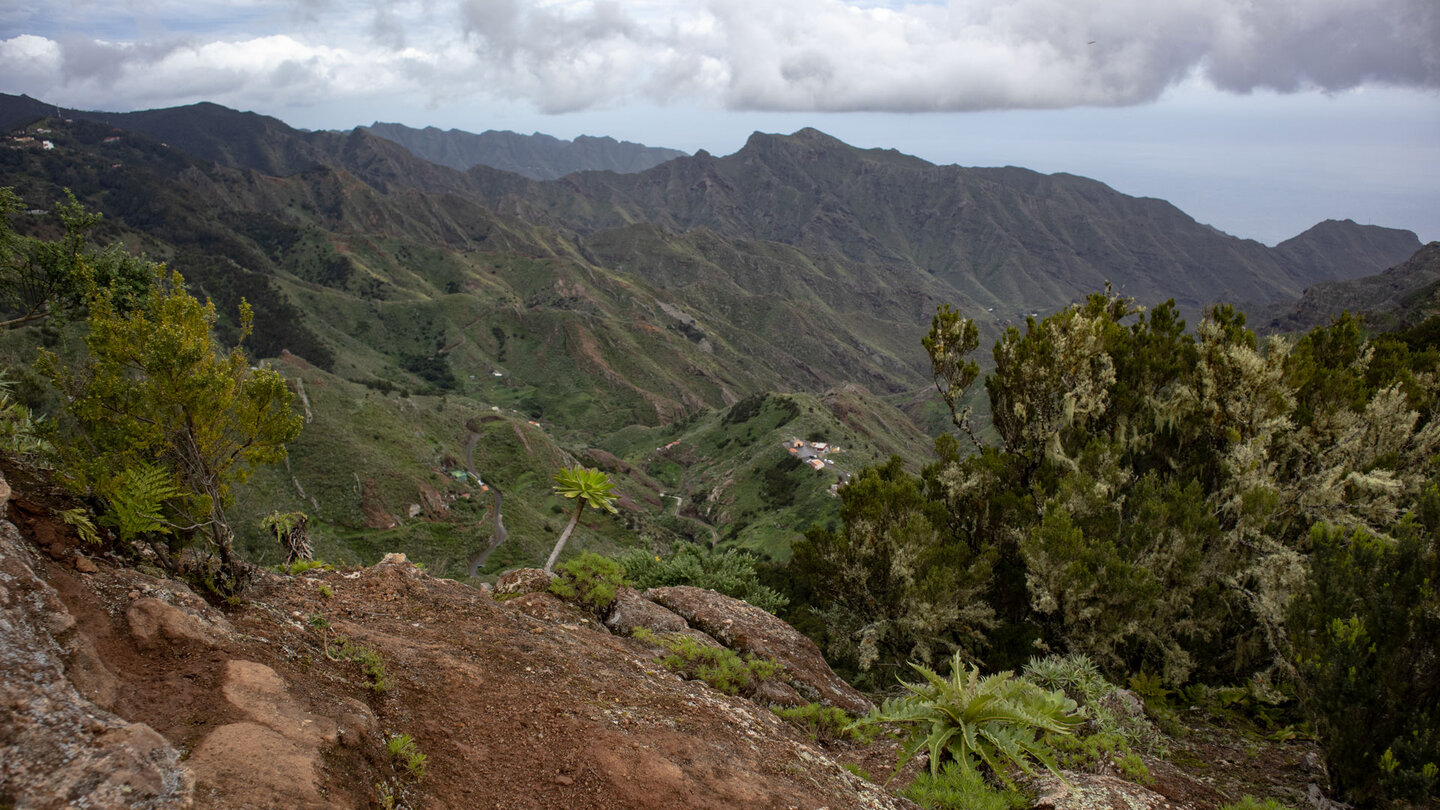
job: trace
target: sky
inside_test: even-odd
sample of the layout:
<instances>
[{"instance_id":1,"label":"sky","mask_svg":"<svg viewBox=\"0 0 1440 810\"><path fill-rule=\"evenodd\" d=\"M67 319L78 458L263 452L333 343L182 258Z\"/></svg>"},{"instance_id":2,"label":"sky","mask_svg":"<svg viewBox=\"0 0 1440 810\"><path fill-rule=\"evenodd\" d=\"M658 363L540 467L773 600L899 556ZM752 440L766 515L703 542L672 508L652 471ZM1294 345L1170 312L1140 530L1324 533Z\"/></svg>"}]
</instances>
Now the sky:
<instances>
[{"instance_id":1,"label":"sky","mask_svg":"<svg viewBox=\"0 0 1440 810\"><path fill-rule=\"evenodd\" d=\"M19 93L73 108L127 111L208 101L266 114L307 129L345 129L378 121L479 131L542 132L566 139L586 134L722 155L738 150L753 131L788 133L810 125L857 146L892 148L941 164L1012 166L1090 176L1128 194L1168 199L1198 220L1238 236L1274 244L1328 218L1416 230L1422 241L1440 240L1440 2L1431 0L502 0L0 0L0 92Z\"/></svg>"}]
</instances>

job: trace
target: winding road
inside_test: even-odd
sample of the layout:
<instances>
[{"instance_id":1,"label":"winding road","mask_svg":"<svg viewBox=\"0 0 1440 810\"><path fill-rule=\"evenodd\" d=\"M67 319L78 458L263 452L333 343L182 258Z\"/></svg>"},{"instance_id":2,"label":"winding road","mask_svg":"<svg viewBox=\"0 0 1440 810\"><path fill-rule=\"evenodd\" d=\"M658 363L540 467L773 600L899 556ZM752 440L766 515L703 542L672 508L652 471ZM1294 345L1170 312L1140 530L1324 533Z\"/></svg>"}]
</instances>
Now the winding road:
<instances>
[{"instance_id":1,"label":"winding road","mask_svg":"<svg viewBox=\"0 0 1440 810\"><path fill-rule=\"evenodd\" d=\"M473 577L477 575L479 568L483 566L490 555L506 539L507 533L503 523L501 508L503 500L501 490L492 482L487 485L494 496L494 509L493 513L494 529L490 543L469 560L468 576ZM480 438L480 433L471 431L466 451L465 469L478 480L483 480L474 470L472 464L473 449Z\"/></svg>"}]
</instances>

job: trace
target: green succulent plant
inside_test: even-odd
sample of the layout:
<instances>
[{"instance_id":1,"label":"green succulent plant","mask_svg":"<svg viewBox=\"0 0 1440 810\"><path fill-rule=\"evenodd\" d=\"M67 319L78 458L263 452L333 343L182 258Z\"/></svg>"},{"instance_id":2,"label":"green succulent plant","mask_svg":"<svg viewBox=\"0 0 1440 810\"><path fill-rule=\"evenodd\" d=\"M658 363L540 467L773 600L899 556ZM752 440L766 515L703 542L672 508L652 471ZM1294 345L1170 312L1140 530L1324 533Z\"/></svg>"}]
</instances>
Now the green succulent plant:
<instances>
[{"instance_id":1,"label":"green succulent plant","mask_svg":"<svg viewBox=\"0 0 1440 810\"><path fill-rule=\"evenodd\" d=\"M1059 776L1052 749L1043 741L1042 733L1070 734L1085 721L1075 701L1058 691L1048 691L1008 671L982 676L977 668L965 664L957 653L951 661L951 676L946 679L922 664L910 664L925 680L919 683L901 682L910 695L890 699L851 726L892 723L906 727L902 734L906 738L896 772L923 748L929 755L931 775L938 775L950 759L969 772L982 762L1004 783L1011 783L1005 771L1012 765L1031 775L1036 775L1031 763L1039 763Z\"/></svg>"}]
</instances>

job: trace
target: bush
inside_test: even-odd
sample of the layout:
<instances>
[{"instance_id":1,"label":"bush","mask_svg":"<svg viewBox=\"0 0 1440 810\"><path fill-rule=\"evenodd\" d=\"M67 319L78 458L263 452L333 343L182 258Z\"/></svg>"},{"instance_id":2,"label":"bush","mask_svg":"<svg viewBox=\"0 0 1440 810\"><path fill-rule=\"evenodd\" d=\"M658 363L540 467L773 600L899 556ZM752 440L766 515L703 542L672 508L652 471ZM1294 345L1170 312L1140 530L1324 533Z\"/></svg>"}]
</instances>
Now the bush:
<instances>
[{"instance_id":1,"label":"bush","mask_svg":"<svg viewBox=\"0 0 1440 810\"><path fill-rule=\"evenodd\" d=\"M718 551L687 543L678 546L666 557L651 555L642 550L634 550L619 558L619 563L624 569L626 577L639 589L685 585L709 589L744 601L774 614L789 603L784 596L760 583L756 571L757 559L751 555L732 550Z\"/></svg>"},{"instance_id":2,"label":"bush","mask_svg":"<svg viewBox=\"0 0 1440 810\"><path fill-rule=\"evenodd\" d=\"M640 627L634 634L636 638L660 645L671 652L659 660L662 666L687 678L701 680L717 690L730 695L753 695L762 682L779 674L784 667L772 659L760 658L748 653L744 658L728 648L704 646L689 636L662 637Z\"/></svg>"},{"instance_id":3,"label":"bush","mask_svg":"<svg viewBox=\"0 0 1440 810\"><path fill-rule=\"evenodd\" d=\"M590 552L586 552L560 565L557 576L552 580L549 588L550 592L564 600L580 606L602 617L614 603L620 588L626 585L625 572L615 560Z\"/></svg>"},{"instance_id":4,"label":"bush","mask_svg":"<svg viewBox=\"0 0 1440 810\"><path fill-rule=\"evenodd\" d=\"M851 740L859 742L869 742L874 736L870 729L853 726L854 719L843 710L836 707L821 706L817 702L797 707L775 708L774 712L781 718L805 731L811 740L825 744L829 744L842 740Z\"/></svg>"},{"instance_id":5,"label":"bush","mask_svg":"<svg viewBox=\"0 0 1440 810\"><path fill-rule=\"evenodd\" d=\"M1101 744L1106 751L1121 757L1129 755L1132 746L1154 753L1164 753L1161 733L1142 715L1125 712L1120 688L1105 679L1091 659L1082 653L1032 658L1022 674L1041 688L1060 690L1077 702L1084 712L1088 722L1083 732L1089 735L1115 738L1115 745Z\"/></svg>"}]
</instances>

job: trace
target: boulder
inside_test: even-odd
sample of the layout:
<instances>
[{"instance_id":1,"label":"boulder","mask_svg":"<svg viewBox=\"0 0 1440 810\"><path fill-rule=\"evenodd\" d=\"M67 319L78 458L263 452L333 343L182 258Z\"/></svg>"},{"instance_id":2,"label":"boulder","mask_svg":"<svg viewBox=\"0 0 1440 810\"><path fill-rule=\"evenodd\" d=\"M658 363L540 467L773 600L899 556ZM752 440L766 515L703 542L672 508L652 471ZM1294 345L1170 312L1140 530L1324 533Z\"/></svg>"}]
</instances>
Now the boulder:
<instances>
[{"instance_id":1,"label":"boulder","mask_svg":"<svg viewBox=\"0 0 1440 810\"><path fill-rule=\"evenodd\" d=\"M207 646L219 646L232 630L222 616L208 617L202 612L192 607L180 607L154 597L142 597L131 603L125 615L132 635L141 649L154 649L167 643L196 644Z\"/></svg>"},{"instance_id":2,"label":"boulder","mask_svg":"<svg viewBox=\"0 0 1440 810\"><path fill-rule=\"evenodd\" d=\"M180 762L180 753L149 725L128 722L83 697L67 676L61 638L73 634L75 622L54 589L37 575L34 561L14 525L0 520L0 706L7 707L0 715L0 802L17 807L142 808L150 810L191 807L194 793L193 779Z\"/></svg>"},{"instance_id":3,"label":"boulder","mask_svg":"<svg viewBox=\"0 0 1440 810\"><path fill-rule=\"evenodd\" d=\"M827 664L815 643L782 620L741 600L691 585L648 589L643 596L682 616L691 627L705 632L733 650L775 660L785 668L782 678L806 700L834 706L856 715L868 713L873 707L872 702L836 675Z\"/></svg>"},{"instance_id":4,"label":"boulder","mask_svg":"<svg viewBox=\"0 0 1440 810\"><path fill-rule=\"evenodd\" d=\"M685 620L677 614L643 597L631 588L622 588L611 608L610 615L605 619L605 624L612 632L622 635L630 635L638 628L643 628L656 633L687 630L689 626Z\"/></svg>"},{"instance_id":5,"label":"boulder","mask_svg":"<svg viewBox=\"0 0 1440 810\"><path fill-rule=\"evenodd\" d=\"M1034 810L1186 810L1186 805L1174 803L1165 796L1147 788L1111 775L1064 771L1065 781L1047 772L1034 781L1037 797L1033 805Z\"/></svg>"},{"instance_id":6,"label":"boulder","mask_svg":"<svg viewBox=\"0 0 1440 810\"><path fill-rule=\"evenodd\" d=\"M576 607L547 592L529 592L508 600L504 603L506 607L517 610L536 619L555 623L582 624L590 621L593 617Z\"/></svg>"},{"instance_id":7,"label":"boulder","mask_svg":"<svg viewBox=\"0 0 1440 810\"><path fill-rule=\"evenodd\" d=\"M549 587L554 575L541 569L527 568L522 568L508 571L501 575L495 584L494 593L497 596L515 595L527 593L548 591Z\"/></svg>"}]
</instances>

